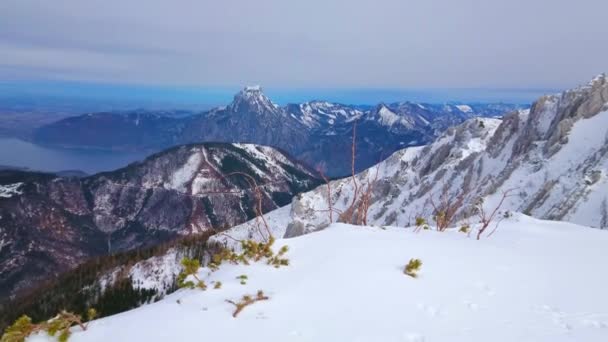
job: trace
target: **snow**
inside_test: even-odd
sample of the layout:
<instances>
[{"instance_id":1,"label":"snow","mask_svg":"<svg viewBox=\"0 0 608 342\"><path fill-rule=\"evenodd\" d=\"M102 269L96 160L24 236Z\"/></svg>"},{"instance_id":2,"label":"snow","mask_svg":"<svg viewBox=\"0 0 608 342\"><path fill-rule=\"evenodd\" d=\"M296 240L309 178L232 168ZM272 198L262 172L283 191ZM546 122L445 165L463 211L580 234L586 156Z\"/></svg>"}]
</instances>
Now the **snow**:
<instances>
[{"instance_id":1,"label":"snow","mask_svg":"<svg viewBox=\"0 0 608 342\"><path fill-rule=\"evenodd\" d=\"M165 254L160 256L156 256L134 265L129 272L133 285L140 288L149 289L160 289L161 291L170 287L179 273L179 261L177 250L171 249Z\"/></svg>"},{"instance_id":2,"label":"snow","mask_svg":"<svg viewBox=\"0 0 608 342\"><path fill-rule=\"evenodd\" d=\"M426 146L418 146L414 147L411 147L404 149L402 154L401 155L400 160L403 162L409 162L413 160L417 157L418 157L420 153L424 148Z\"/></svg>"},{"instance_id":3,"label":"snow","mask_svg":"<svg viewBox=\"0 0 608 342\"><path fill-rule=\"evenodd\" d=\"M293 165L293 163L286 158L283 154L277 152L274 148L252 144L235 143L234 146L243 150L250 156L263 162L263 164L270 168L276 170L273 172L279 173L279 172L283 173L283 167L275 162L275 160L281 163L289 165ZM259 169L256 165L249 163L249 167L254 170L257 174L264 177L268 176L264 171ZM274 174L275 177L278 174Z\"/></svg>"},{"instance_id":4,"label":"snow","mask_svg":"<svg viewBox=\"0 0 608 342\"><path fill-rule=\"evenodd\" d=\"M380 116L380 123L383 125L387 126L391 126L400 119L398 115L389 110L386 106L382 106L379 111L378 113Z\"/></svg>"},{"instance_id":5,"label":"snow","mask_svg":"<svg viewBox=\"0 0 608 342\"><path fill-rule=\"evenodd\" d=\"M258 227L258 224L255 219L233 227L224 232L211 237L211 241L219 242L232 248L239 248L238 244L235 244L235 239L239 240L248 239L260 239ZM284 236L287 225L290 219L291 205L286 205L286 206L276 209L264 215L265 220L266 220L273 235L279 237ZM264 231L263 223L259 223L259 227Z\"/></svg>"},{"instance_id":6,"label":"snow","mask_svg":"<svg viewBox=\"0 0 608 342\"><path fill-rule=\"evenodd\" d=\"M502 222L497 234L479 241L455 230L446 232L424 231L415 234L412 229L384 227L363 227L335 224L324 230L297 238L277 241L276 248L289 245L290 266L275 269L264 264L254 264L249 266L225 264L215 273L203 268L198 275L209 285L221 280L222 289L181 290L156 303L92 322L86 332L74 327L70 341L220 341L446 341L533 341L537 342L586 341L608 341L608 298L605 294L608 274L601 271L608 262L608 232L565 223L541 221L520 214ZM237 300L246 294L253 294L262 289L271 299L249 305L235 318L231 317L234 307L225 300ZM420 258L424 264L415 280L401 273L410 258ZM248 276L247 285L241 285L235 277L244 274ZM38 335L29 341L48 341L49 337Z\"/></svg>"},{"instance_id":7,"label":"snow","mask_svg":"<svg viewBox=\"0 0 608 342\"><path fill-rule=\"evenodd\" d=\"M430 125L430 122L425 118L421 115L418 115L418 118L426 125Z\"/></svg>"},{"instance_id":8,"label":"snow","mask_svg":"<svg viewBox=\"0 0 608 342\"><path fill-rule=\"evenodd\" d=\"M471 107L467 105L456 105L456 106L461 112L466 113L472 113L473 111Z\"/></svg>"},{"instance_id":9,"label":"snow","mask_svg":"<svg viewBox=\"0 0 608 342\"><path fill-rule=\"evenodd\" d=\"M0 185L0 198L10 198L17 195L21 195L22 193L23 192L19 191L19 187L24 184L21 181L20 183L16 183L3 185Z\"/></svg>"},{"instance_id":10,"label":"snow","mask_svg":"<svg viewBox=\"0 0 608 342\"><path fill-rule=\"evenodd\" d=\"M183 192L187 190L185 186L194 176L200 167L200 164L202 160L200 153L193 153L188 159L186 163L178 170L174 173L171 177L170 183L168 185L170 189L174 189Z\"/></svg>"},{"instance_id":11,"label":"snow","mask_svg":"<svg viewBox=\"0 0 608 342\"><path fill-rule=\"evenodd\" d=\"M462 149L462 155L460 159L464 159L470 155L474 153L482 152L486 149L487 145L487 136L480 136L476 137L472 137L468 139L465 145ZM493 135L496 130L502 122L500 119L486 118L478 118L478 120L484 124L488 130L488 136Z\"/></svg>"}]
</instances>

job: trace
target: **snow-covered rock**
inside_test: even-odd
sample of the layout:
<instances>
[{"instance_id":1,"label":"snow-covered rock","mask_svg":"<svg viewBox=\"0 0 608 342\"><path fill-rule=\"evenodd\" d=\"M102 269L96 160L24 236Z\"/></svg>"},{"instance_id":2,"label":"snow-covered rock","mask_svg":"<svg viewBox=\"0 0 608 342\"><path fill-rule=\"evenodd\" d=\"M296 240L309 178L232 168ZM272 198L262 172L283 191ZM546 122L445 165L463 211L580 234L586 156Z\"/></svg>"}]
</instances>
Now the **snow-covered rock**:
<instances>
[{"instance_id":1,"label":"snow-covered rock","mask_svg":"<svg viewBox=\"0 0 608 342\"><path fill-rule=\"evenodd\" d=\"M197 274L210 286L206 291L185 289L173 293L159 302L113 316L93 321L85 332L75 326L70 342L198 340L233 341L355 341L367 342L386 341L464 341L468 342L505 341L565 342L570 341L605 341L608 337L608 296L604 295L608 278L607 272L600 272L607 263L608 232L565 223L542 221L517 214L503 222L493 236L478 241L454 229L443 233L391 227L366 227L335 224L322 231L297 238L277 241L276 248L288 245L290 266L275 269L263 263L248 266L225 264L215 273L204 267ZM261 289L270 299L247 306L235 319L232 315L235 307L226 300L238 301L244 295L254 295ZM404 267L412 257L421 259L422 266L416 279L403 274ZM27 341L46 341L51 339L41 334ZM249 278L244 286L236 278L243 274ZM222 289L213 289L213 283L222 281Z\"/></svg>"}]
</instances>

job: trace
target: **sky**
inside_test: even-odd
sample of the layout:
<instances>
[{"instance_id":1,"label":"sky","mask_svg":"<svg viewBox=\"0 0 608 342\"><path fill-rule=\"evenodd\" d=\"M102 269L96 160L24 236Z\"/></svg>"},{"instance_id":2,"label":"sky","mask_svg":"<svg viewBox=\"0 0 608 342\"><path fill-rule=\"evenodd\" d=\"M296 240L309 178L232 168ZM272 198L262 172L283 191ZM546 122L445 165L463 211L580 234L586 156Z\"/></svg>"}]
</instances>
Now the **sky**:
<instances>
[{"instance_id":1,"label":"sky","mask_svg":"<svg viewBox=\"0 0 608 342\"><path fill-rule=\"evenodd\" d=\"M60 81L172 87L235 88L250 84L260 84L269 89L563 89L585 83L599 73L608 71L608 1L604 0L407 0L316 0L297 1L276 0L128 0L0 0L0 82Z\"/></svg>"}]
</instances>

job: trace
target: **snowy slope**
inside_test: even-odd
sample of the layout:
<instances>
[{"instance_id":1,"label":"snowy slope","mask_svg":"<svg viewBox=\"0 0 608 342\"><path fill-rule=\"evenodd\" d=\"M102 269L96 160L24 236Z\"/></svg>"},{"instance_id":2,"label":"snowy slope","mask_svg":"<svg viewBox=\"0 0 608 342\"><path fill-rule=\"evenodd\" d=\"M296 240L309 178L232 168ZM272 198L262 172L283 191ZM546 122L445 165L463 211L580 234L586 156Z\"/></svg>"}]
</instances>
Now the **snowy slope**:
<instances>
[{"instance_id":1,"label":"snowy slope","mask_svg":"<svg viewBox=\"0 0 608 342\"><path fill-rule=\"evenodd\" d=\"M276 248L288 244L290 266L276 269L260 263L248 266L223 265L216 273L203 268L198 275L209 284L220 280L223 284L222 289L194 290L179 290L159 302L93 322L85 333L75 328L71 341L258 341L414 341L548 341L608 341L608 298L605 294L608 275L600 271L608 262L605 246L608 242L608 232L564 223L541 221L522 215L516 215L502 223L495 235L478 241L454 230L443 233L400 228L358 227L335 223L323 231L291 239L277 241ZM232 318L233 306L225 300L237 300L245 294L253 294L262 289L271 299L246 307L237 318ZM424 263L417 279L402 274L403 266L412 258L420 258ZM250 279L242 286L235 277L245 273ZM38 336L28 341L48 341L47 336Z\"/></svg>"}]
</instances>

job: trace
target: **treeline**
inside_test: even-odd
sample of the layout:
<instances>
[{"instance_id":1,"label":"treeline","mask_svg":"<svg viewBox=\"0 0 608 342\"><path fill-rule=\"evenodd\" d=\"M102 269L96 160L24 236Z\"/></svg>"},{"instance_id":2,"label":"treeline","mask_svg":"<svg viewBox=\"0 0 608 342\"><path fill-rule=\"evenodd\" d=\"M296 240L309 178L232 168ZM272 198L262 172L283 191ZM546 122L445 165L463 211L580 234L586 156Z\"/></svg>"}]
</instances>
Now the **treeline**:
<instances>
[{"instance_id":1,"label":"treeline","mask_svg":"<svg viewBox=\"0 0 608 342\"><path fill-rule=\"evenodd\" d=\"M163 255L171 248L176 248L181 255L202 261L207 248L206 243L212 233L185 237L166 243L155 246L107 256L98 257L87 261L76 268L37 286L26 294L18 295L14 300L5 300L0 302L0 333L21 315L26 314L35 322L49 319L63 309L86 317L88 308L95 308L101 318L135 308L143 304L162 299L163 293L153 289L145 289L137 288L132 285L132 280L128 275L128 270L136 263L149 258ZM119 272L115 281L111 284L106 284L104 289L101 288L100 277L119 267L123 267L124 272ZM177 289L177 285L175 281L163 292L170 293Z\"/></svg>"}]
</instances>

